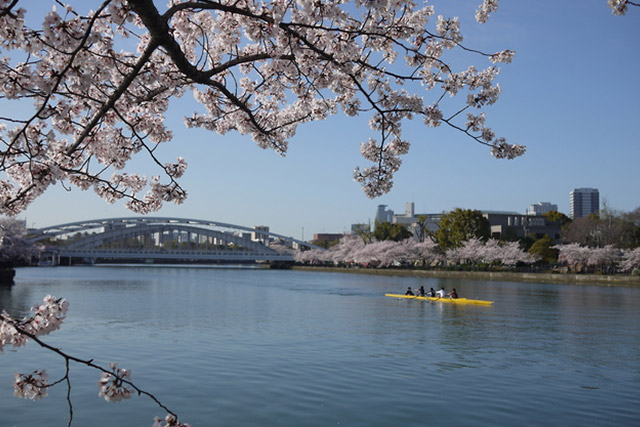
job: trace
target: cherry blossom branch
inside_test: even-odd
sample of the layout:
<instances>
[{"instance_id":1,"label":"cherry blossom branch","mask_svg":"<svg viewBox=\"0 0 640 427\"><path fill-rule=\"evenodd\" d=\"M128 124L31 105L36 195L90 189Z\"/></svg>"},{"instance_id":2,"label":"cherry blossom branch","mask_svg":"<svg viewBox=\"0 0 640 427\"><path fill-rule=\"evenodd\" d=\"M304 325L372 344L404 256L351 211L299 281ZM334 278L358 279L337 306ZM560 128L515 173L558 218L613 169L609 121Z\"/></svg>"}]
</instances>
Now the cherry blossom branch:
<instances>
[{"instance_id":1,"label":"cherry blossom branch","mask_svg":"<svg viewBox=\"0 0 640 427\"><path fill-rule=\"evenodd\" d=\"M82 131L75 141L67 150L67 154L71 154L80 146L93 130L96 125L102 120L107 112L114 107L114 106L133 82L158 46L156 43L150 43L131 70L120 84L92 117L90 121L84 126Z\"/></svg>"},{"instance_id":2,"label":"cherry blossom branch","mask_svg":"<svg viewBox=\"0 0 640 427\"><path fill-rule=\"evenodd\" d=\"M10 344L15 347L24 346L29 338L41 347L62 357L65 361L65 375L60 379L47 385L48 375L45 370L37 370L28 375L16 374L16 380L14 384L15 396L38 400L47 395L47 389L64 381L67 385L67 391L66 398L68 403L70 419L68 423L69 427L73 419L73 408L70 396L71 384L69 376L70 362L81 364L99 371L102 373L98 383L100 391L98 395L108 401L116 402L131 397L134 391L139 395L144 395L153 401L168 414L164 421L157 418L153 426L189 426L178 422L176 414L167 407L153 394L135 385L131 380L131 372L117 367L117 363L111 363L109 370L95 363L92 359L86 360L71 355L41 340L38 336L47 334L59 328L66 315L68 304L65 299L48 296L44 300L44 304L33 307L34 315L17 321L4 311L0 313L0 352L3 346Z\"/></svg>"},{"instance_id":3,"label":"cherry blossom branch","mask_svg":"<svg viewBox=\"0 0 640 427\"><path fill-rule=\"evenodd\" d=\"M12 0L12 2L8 5L0 9L0 17L2 17L6 15L10 15L12 14L11 10L12 10L14 6L16 6L19 0Z\"/></svg>"},{"instance_id":4,"label":"cherry blossom branch","mask_svg":"<svg viewBox=\"0 0 640 427\"><path fill-rule=\"evenodd\" d=\"M199 70L188 61L182 49L175 39L171 34L168 23L168 19L172 14L160 15L152 0L129 0L129 3L134 11L138 14L151 34L152 40L159 46L163 47L178 69L182 71L188 78L195 82L214 87L219 91L237 107L246 114L253 126L261 133L268 137L273 130L266 129L259 123L254 114L248 106L234 95L222 84L211 79L209 75ZM275 141L272 141L274 147L282 152L286 151L283 146ZM208 4L210 7L214 4Z\"/></svg>"},{"instance_id":5,"label":"cherry blossom branch","mask_svg":"<svg viewBox=\"0 0 640 427\"><path fill-rule=\"evenodd\" d=\"M104 9L111 0L105 0L91 18L84 34L77 46L73 51L69 53L69 58L63 69L59 72L52 72L56 77L49 93L45 93L40 107L32 117L25 123L25 127L18 133L10 145L11 147L18 136L24 136L26 141L28 141L26 134L26 127L37 118L38 118L47 106L52 96L56 91L68 71L71 67L76 57L83 48L88 39L94 24L101 11ZM4 163L4 158L1 159Z\"/></svg>"}]
</instances>

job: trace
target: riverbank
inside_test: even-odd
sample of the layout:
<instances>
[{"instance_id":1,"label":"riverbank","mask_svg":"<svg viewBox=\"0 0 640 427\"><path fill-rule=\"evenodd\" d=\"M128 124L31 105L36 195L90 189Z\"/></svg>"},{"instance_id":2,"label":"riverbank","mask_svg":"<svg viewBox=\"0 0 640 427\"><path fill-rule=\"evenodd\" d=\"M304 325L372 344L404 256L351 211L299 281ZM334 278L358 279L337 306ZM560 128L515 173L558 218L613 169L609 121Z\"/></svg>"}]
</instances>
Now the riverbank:
<instances>
[{"instance_id":1,"label":"riverbank","mask_svg":"<svg viewBox=\"0 0 640 427\"><path fill-rule=\"evenodd\" d=\"M377 269L355 268L323 267L307 266L293 266L295 270L313 271L334 272L354 274L427 277L501 281L517 281L528 282L585 285L640 287L640 277L636 276L614 275L578 274L506 272L468 271L424 270L398 269Z\"/></svg>"}]
</instances>

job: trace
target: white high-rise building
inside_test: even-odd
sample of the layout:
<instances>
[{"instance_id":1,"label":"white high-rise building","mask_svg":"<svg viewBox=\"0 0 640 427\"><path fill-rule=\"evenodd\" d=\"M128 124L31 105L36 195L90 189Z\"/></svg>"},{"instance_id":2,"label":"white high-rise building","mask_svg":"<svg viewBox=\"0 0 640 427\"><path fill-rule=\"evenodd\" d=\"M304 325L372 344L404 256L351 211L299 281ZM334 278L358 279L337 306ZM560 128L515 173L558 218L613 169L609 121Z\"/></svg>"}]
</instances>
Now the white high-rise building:
<instances>
[{"instance_id":1,"label":"white high-rise building","mask_svg":"<svg viewBox=\"0 0 640 427\"><path fill-rule=\"evenodd\" d=\"M405 215L409 217L411 217L415 216L415 212L414 203L412 202L407 202L405 206Z\"/></svg>"},{"instance_id":2,"label":"white high-rise building","mask_svg":"<svg viewBox=\"0 0 640 427\"><path fill-rule=\"evenodd\" d=\"M547 202L537 202L539 203L530 205L528 212L527 210L527 215L542 215L549 212L554 211L558 211L558 206L554 204Z\"/></svg>"},{"instance_id":3,"label":"white high-rise building","mask_svg":"<svg viewBox=\"0 0 640 427\"><path fill-rule=\"evenodd\" d=\"M597 214L599 211L599 190L592 188L578 188L570 192L570 218L573 219L585 217L591 214Z\"/></svg>"}]
</instances>

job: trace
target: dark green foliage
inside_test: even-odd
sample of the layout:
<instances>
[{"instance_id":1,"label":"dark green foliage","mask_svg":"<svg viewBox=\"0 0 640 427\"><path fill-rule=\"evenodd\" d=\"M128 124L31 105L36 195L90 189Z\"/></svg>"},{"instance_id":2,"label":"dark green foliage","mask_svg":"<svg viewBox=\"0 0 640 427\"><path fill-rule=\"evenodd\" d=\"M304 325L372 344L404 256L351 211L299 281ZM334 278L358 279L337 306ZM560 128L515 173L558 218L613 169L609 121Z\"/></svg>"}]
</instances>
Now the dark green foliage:
<instances>
[{"instance_id":1,"label":"dark green foliage","mask_svg":"<svg viewBox=\"0 0 640 427\"><path fill-rule=\"evenodd\" d=\"M406 227L400 224L396 223L392 224L388 222L376 222L375 227L373 234L377 241L382 241L387 240L400 241L404 240L412 236L412 233L406 229Z\"/></svg>"},{"instance_id":2,"label":"dark green foliage","mask_svg":"<svg viewBox=\"0 0 640 427\"><path fill-rule=\"evenodd\" d=\"M557 263L558 258L559 250L552 247L555 245L552 240L547 234L543 237L532 244L528 251L530 254L536 255L540 257L542 262L546 264L553 264Z\"/></svg>"},{"instance_id":3,"label":"dark green foliage","mask_svg":"<svg viewBox=\"0 0 640 427\"><path fill-rule=\"evenodd\" d=\"M549 222L554 222L559 221L561 225L562 229L563 228L573 221L566 215L557 211L551 211L544 214L542 215L546 217Z\"/></svg>"},{"instance_id":4,"label":"dark green foliage","mask_svg":"<svg viewBox=\"0 0 640 427\"><path fill-rule=\"evenodd\" d=\"M490 224L480 211L474 210L456 208L455 210L442 215L439 228L435 234L435 239L442 250L459 247L463 246L464 242L473 238L478 238L486 241L490 236Z\"/></svg>"}]
</instances>

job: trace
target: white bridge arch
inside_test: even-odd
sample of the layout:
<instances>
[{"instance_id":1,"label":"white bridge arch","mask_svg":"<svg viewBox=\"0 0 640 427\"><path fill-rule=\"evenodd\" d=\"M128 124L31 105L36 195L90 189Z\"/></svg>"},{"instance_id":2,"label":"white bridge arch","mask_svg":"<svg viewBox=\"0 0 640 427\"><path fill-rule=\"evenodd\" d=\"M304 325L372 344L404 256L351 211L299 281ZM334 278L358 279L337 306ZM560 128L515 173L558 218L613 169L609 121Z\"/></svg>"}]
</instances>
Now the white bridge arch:
<instances>
[{"instance_id":1,"label":"white bridge arch","mask_svg":"<svg viewBox=\"0 0 640 427\"><path fill-rule=\"evenodd\" d=\"M71 258L157 262L292 262L294 250L318 247L303 241L257 228L205 220L165 217L128 217L87 220L29 230L29 237L35 242L47 243L47 252L52 258L55 265L60 258Z\"/></svg>"}]
</instances>

